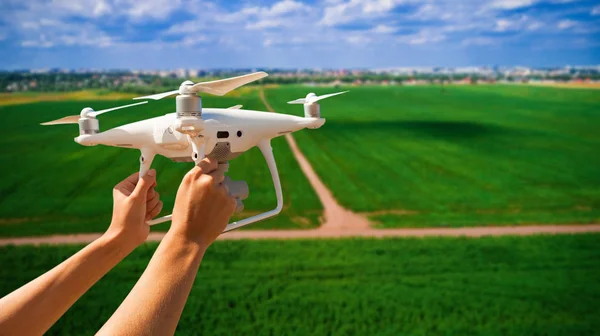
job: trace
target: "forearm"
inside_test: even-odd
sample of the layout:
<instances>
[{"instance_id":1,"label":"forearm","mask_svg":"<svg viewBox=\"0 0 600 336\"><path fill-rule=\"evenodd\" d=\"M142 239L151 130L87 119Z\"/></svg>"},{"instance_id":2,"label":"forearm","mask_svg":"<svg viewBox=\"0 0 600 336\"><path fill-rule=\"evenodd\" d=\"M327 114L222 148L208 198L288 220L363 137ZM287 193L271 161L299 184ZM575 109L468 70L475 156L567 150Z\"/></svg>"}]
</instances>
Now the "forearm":
<instances>
[{"instance_id":1,"label":"forearm","mask_svg":"<svg viewBox=\"0 0 600 336\"><path fill-rule=\"evenodd\" d=\"M165 335L174 333L176 327L195 278L199 266L206 248L182 236L170 231L163 239L142 276L122 304L97 334L112 335L153 334Z\"/></svg>"},{"instance_id":2,"label":"forearm","mask_svg":"<svg viewBox=\"0 0 600 336\"><path fill-rule=\"evenodd\" d=\"M97 281L133 250L134 246L122 241L119 237L105 235L90 244L76 254L46 273L8 295L0 300L0 334L24 334L31 335L44 333Z\"/></svg>"}]
</instances>

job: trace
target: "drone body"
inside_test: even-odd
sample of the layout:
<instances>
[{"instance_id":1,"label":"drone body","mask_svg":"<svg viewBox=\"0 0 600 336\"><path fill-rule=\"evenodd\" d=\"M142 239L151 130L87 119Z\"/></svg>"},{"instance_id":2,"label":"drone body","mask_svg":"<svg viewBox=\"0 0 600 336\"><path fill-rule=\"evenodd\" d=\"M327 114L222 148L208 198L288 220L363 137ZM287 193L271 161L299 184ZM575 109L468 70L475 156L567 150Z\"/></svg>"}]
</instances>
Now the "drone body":
<instances>
[{"instance_id":1,"label":"drone body","mask_svg":"<svg viewBox=\"0 0 600 336\"><path fill-rule=\"evenodd\" d=\"M84 108L79 116L70 116L42 124L49 125L72 123L79 123L80 135L74 140L84 146L104 145L127 148L135 148L141 150L140 163L140 176L144 175L150 168L153 158L159 154L177 162L198 162L207 156L216 159L224 173L228 168L228 162L254 146L260 149L270 170L277 197L277 206L273 210L232 223L227 226L226 231L277 215L283 207L283 197L278 173L270 143L271 138L306 128L320 128L326 120L320 117L319 105L315 101L341 93L319 96L310 93L307 97L289 103L304 104L305 117L240 109L239 105L227 109L211 108L202 108L201 98L196 95L200 92L222 95L248 82L265 77L267 73L259 72L253 74L217 81L193 84L189 81L184 82L179 90L139 98L144 99L160 99L172 94L177 94L176 107L177 112L116 127L103 132L99 132L99 125L96 115L118 109L146 103L143 102L95 112L90 108ZM231 194L237 201L236 211L240 211L244 208L242 202L248 195L248 187L244 181L233 181L227 176L225 182ZM171 219L171 215L148 221L151 226Z\"/></svg>"},{"instance_id":2,"label":"drone body","mask_svg":"<svg viewBox=\"0 0 600 336\"><path fill-rule=\"evenodd\" d=\"M205 139L205 151L208 156L214 155L221 161L228 161L257 145L260 140L269 139L305 128L319 128L326 120L319 118L305 118L283 114L235 109L204 108L202 114L204 127L201 137ZM88 146L99 145L139 149L143 152L158 154L177 162L193 162L192 155L192 146L188 137L174 128L177 120L175 112L162 116L144 120L116 127L100 133L90 134L82 134L74 139L80 144Z\"/></svg>"}]
</instances>

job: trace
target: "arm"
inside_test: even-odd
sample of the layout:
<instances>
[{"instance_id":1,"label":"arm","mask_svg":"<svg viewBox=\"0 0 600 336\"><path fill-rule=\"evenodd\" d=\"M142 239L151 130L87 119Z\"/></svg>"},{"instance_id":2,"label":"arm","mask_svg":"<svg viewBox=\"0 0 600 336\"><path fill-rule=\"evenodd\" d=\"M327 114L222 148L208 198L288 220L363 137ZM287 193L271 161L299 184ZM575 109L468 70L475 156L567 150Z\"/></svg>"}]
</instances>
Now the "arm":
<instances>
[{"instance_id":1,"label":"arm","mask_svg":"<svg viewBox=\"0 0 600 336\"><path fill-rule=\"evenodd\" d=\"M104 335L122 335L173 334L194 281L199 266L206 249L223 231L235 208L235 201L222 184L224 178L222 172L217 171L217 162L205 159L184 177L177 194L171 228L163 239L142 276L122 304L97 334Z\"/></svg>"},{"instance_id":2,"label":"arm","mask_svg":"<svg viewBox=\"0 0 600 336\"><path fill-rule=\"evenodd\" d=\"M113 191L114 205L111 225L105 234L56 267L6 296L0 300L0 335L40 335L46 332L90 287L147 238L149 229L145 221L157 215L163 207L155 190L155 171L139 180L136 173L117 185Z\"/></svg>"}]
</instances>

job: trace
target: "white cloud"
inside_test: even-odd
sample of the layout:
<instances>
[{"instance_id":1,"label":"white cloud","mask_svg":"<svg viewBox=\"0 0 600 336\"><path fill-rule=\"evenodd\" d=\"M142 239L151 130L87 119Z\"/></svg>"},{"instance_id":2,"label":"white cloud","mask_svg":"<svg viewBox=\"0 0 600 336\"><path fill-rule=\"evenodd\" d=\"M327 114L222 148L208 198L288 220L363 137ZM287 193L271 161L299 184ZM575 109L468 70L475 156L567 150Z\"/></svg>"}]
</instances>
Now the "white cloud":
<instances>
[{"instance_id":1,"label":"white cloud","mask_svg":"<svg viewBox=\"0 0 600 336\"><path fill-rule=\"evenodd\" d=\"M246 29L253 30L261 30L271 28L275 28L280 27L283 25L281 21L274 19L268 19L266 20L261 20L256 22L250 23L248 23L245 27Z\"/></svg>"},{"instance_id":2,"label":"white cloud","mask_svg":"<svg viewBox=\"0 0 600 336\"><path fill-rule=\"evenodd\" d=\"M369 37L362 35L356 34L355 34L345 37L345 41L351 44L358 46L366 45L372 41Z\"/></svg>"},{"instance_id":3,"label":"white cloud","mask_svg":"<svg viewBox=\"0 0 600 336\"><path fill-rule=\"evenodd\" d=\"M578 25L578 22L573 20L565 19L566 20L561 20L557 25L558 29L564 30L572 28Z\"/></svg>"},{"instance_id":4,"label":"white cloud","mask_svg":"<svg viewBox=\"0 0 600 336\"><path fill-rule=\"evenodd\" d=\"M205 36L203 35L190 35L192 36L187 36L183 39L181 43L185 46L193 46L205 43L210 40Z\"/></svg>"},{"instance_id":5,"label":"white cloud","mask_svg":"<svg viewBox=\"0 0 600 336\"><path fill-rule=\"evenodd\" d=\"M494 29L493 30L497 32L501 32L521 30L526 30L533 31L538 29L542 27L543 23L535 20L530 17L526 15L522 15L517 17L505 18L499 19L495 21Z\"/></svg>"},{"instance_id":6,"label":"white cloud","mask_svg":"<svg viewBox=\"0 0 600 336\"><path fill-rule=\"evenodd\" d=\"M594 16L600 15L600 5L596 5L598 6L593 7L590 13L593 17Z\"/></svg>"},{"instance_id":7,"label":"white cloud","mask_svg":"<svg viewBox=\"0 0 600 336\"><path fill-rule=\"evenodd\" d=\"M54 46L54 43L51 42L46 40L41 37L40 39L36 40L25 40L21 42L21 46L24 47L34 47L45 48L49 48Z\"/></svg>"},{"instance_id":8,"label":"white cloud","mask_svg":"<svg viewBox=\"0 0 600 336\"><path fill-rule=\"evenodd\" d=\"M386 14L399 5L403 3L415 2L415 0L350 0L345 2L338 2L326 7L323 11L323 15L320 24L327 26L333 26L367 18L379 17Z\"/></svg>"},{"instance_id":9,"label":"white cloud","mask_svg":"<svg viewBox=\"0 0 600 336\"><path fill-rule=\"evenodd\" d=\"M447 20L452 19L455 15L453 12L439 5L435 5L431 3L427 3L418 8L418 9L413 15L409 15L411 19L426 20Z\"/></svg>"},{"instance_id":10,"label":"white cloud","mask_svg":"<svg viewBox=\"0 0 600 336\"><path fill-rule=\"evenodd\" d=\"M124 8L127 15L137 20L160 19L165 19L174 11L182 7L182 0L128 0L127 4ZM116 3L117 6L121 4Z\"/></svg>"},{"instance_id":11,"label":"white cloud","mask_svg":"<svg viewBox=\"0 0 600 336\"><path fill-rule=\"evenodd\" d=\"M309 11L310 7L300 2L295 1L291 0L284 0L274 4L270 9L265 10L264 15L269 16L278 16L294 12L303 11Z\"/></svg>"},{"instance_id":12,"label":"white cloud","mask_svg":"<svg viewBox=\"0 0 600 336\"><path fill-rule=\"evenodd\" d=\"M291 26L294 22L293 18L312 12L312 7L297 1L291 0L282 0L269 7L252 6L243 8L238 11L229 13L224 13L220 15L216 15L215 19L220 22L230 24L242 24L247 30L261 30L286 26ZM199 18L202 19L202 14Z\"/></svg>"},{"instance_id":13,"label":"white cloud","mask_svg":"<svg viewBox=\"0 0 600 336\"><path fill-rule=\"evenodd\" d=\"M35 47L48 48L58 46L89 46L104 47L112 45L115 39L98 29L91 23L71 23L45 18L38 21L25 21L20 24L23 30L19 31L22 37L21 44L24 47Z\"/></svg>"},{"instance_id":14,"label":"white cloud","mask_svg":"<svg viewBox=\"0 0 600 336\"><path fill-rule=\"evenodd\" d=\"M443 34L438 32L426 30L423 30L415 34L400 36L398 39L399 42L414 45L433 44L445 40L446 36Z\"/></svg>"},{"instance_id":15,"label":"white cloud","mask_svg":"<svg viewBox=\"0 0 600 336\"><path fill-rule=\"evenodd\" d=\"M534 21L530 23L526 26L526 29L530 31L534 31L539 29L545 26L544 25L542 22L536 21Z\"/></svg>"},{"instance_id":16,"label":"white cloud","mask_svg":"<svg viewBox=\"0 0 600 336\"><path fill-rule=\"evenodd\" d=\"M48 48L56 46L84 46L107 47L113 44L112 38L103 34L97 35L91 35L87 32L82 30L82 31L66 33L58 35L53 34L51 35L41 33L37 38L26 39L21 42L21 46L26 47Z\"/></svg>"},{"instance_id":17,"label":"white cloud","mask_svg":"<svg viewBox=\"0 0 600 336\"><path fill-rule=\"evenodd\" d=\"M269 38L268 38L263 41L263 45L267 47L276 46L292 46L303 45L307 44L311 42L311 39L302 37L291 37L287 38L283 37L271 37Z\"/></svg>"},{"instance_id":18,"label":"white cloud","mask_svg":"<svg viewBox=\"0 0 600 336\"><path fill-rule=\"evenodd\" d=\"M311 7L300 2L292 0L283 0L278 2L277 2L270 7L259 7L257 6L245 7L238 11L237 12L227 13L221 16L214 18L218 21L227 22L231 23L243 21L249 18L254 17L260 19L276 18L292 14L296 14L310 11Z\"/></svg>"},{"instance_id":19,"label":"white cloud","mask_svg":"<svg viewBox=\"0 0 600 336\"><path fill-rule=\"evenodd\" d=\"M93 8L93 15L97 17L102 16L108 14L112 11L112 6L105 1L101 0L96 3L96 4Z\"/></svg>"},{"instance_id":20,"label":"white cloud","mask_svg":"<svg viewBox=\"0 0 600 336\"><path fill-rule=\"evenodd\" d=\"M371 32L379 34L388 34L396 32L398 29L394 27L383 24L379 24L370 30Z\"/></svg>"},{"instance_id":21,"label":"white cloud","mask_svg":"<svg viewBox=\"0 0 600 336\"><path fill-rule=\"evenodd\" d=\"M364 2L363 9L365 13L382 13L387 12L392 9L394 8L397 3L397 1L391 0L377 0L373 1L370 1Z\"/></svg>"},{"instance_id":22,"label":"white cloud","mask_svg":"<svg viewBox=\"0 0 600 336\"><path fill-rule=\"evenodd\" d=\"M530 6L534 4L534 0L496 0L491 3L490 7L492 8L501 9L505 9L507 10L521 8Z\"/></svg>"},{"instance_id":23,"label":"white cloud","mask_svg":"<svg viewBox=\"0 0 600 336\"><path fill-rule=\"evenodd\" d=\"M187 21L173 25L167 29L163 34L168 35L190 33L198 32L206 28L205 22L200 20L194 20L190 21Z\"/></svg>"},{"instance_id":24,"label":"white cloud","mask_svg":"<svg viewBox=\"0 0 600 336\"><path fill-rule=\"evenodd\" d=\"M500 20L496 20L495 27L495 31L503 32L509 30L514 27L514 23L512 21L505 19L498 19Z\"/></svg>"}]
</instances>

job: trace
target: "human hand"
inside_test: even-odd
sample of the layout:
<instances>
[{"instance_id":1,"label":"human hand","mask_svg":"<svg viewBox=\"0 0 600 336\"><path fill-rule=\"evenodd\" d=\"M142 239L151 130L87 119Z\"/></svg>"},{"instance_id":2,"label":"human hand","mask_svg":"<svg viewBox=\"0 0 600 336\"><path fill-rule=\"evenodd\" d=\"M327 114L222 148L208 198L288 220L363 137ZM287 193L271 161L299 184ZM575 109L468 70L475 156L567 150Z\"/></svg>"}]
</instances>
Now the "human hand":
<instances>
[{"instance_id":1,"label":"human hand","mask_svg":"<svg viewBox=\"0 0 600 336\"><path fill-rule=\"evenodd\" d=\"M206 248L222 233L234 211L236 206L235 200L222 183L224 179L223 171L217 171L218 165L217 160L205 158L199 164L186 174L178 190L173 212L171 231L195 242Z\"/></svg>"},{"instance_id":2,"label":"human hand","mask_svg":"<svg viewBox=\"0 0 600 336\"><path fill-rule=\"evenodd\" d=\"M156 185L156 172L153 168L145 176L140 179L138 173L133 174L115 186L113 190L113 198L114 202L112 222L106 234L123 238L135 246L139 245L145 241L149 233L149 227L146 222L159 214L162 209L163 204L154 188Z\"/></svg>"}]
</instances>

